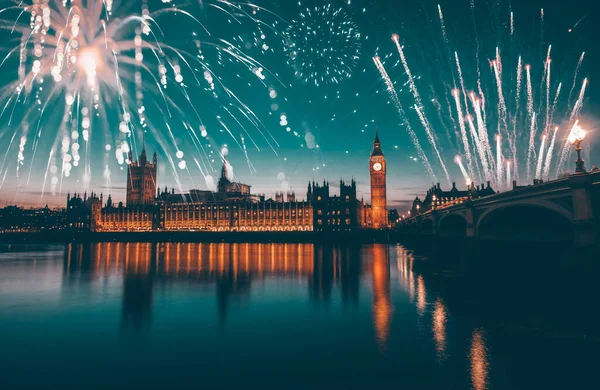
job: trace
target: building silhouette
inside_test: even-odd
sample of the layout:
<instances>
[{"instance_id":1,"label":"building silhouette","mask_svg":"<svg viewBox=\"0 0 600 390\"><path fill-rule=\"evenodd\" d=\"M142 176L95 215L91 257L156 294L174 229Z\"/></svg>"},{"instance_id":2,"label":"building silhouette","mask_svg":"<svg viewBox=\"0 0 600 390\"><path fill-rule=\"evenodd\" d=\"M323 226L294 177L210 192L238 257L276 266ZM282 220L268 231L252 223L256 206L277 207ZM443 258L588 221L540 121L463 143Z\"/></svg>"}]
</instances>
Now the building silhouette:
<instances>
[{"instance_id":1,"label":"building silhouette","mask_svg":"<svg viewBox=\"0 0 600 390\"><path fill-rule=\"evenodd\" d=\"M381 229L388 227L388 216L386 194L386 162L376 133L370 164L372 207L357 198L357 187L354 178L348 183L341 179L339 185L339 195L331 195L329 182L323 181L322 185L313 181L308 186L306 201L298 200L294 191L277 192L274 198L266 199L264 194L252 194L250 185L235 181L228 161L224 159L216 192L204 190L192 190L188 193L178 193L165 187L162 191L157 192L157 156L154 152L152 162L148 162L145 147L136 162L130 151L127 178L126 204L114 204L110 195L104 204L103 195L90 194L67 196L67 221L69 229L74 232L190 231L237 232L284 231L312 231L324 233L339 233L371 228Z\"/></svg>"},{"instance_id":2,"label":"building silhouette","mask_svg":"<svg viewBox=\"0 0 600 390\"><path fill-rule=\"evenodd\" d=\"M313 207L313 222L314 230L318 232L348 232L370 227L370 208L361 200L357 199L356 183L353 178L349 184L345 184L344 180L340 180L339 186L340 190L340 195L330 195L330 183L325 181L321 184L314 182L308 184L307 198L311 203Z\"/></svg>"},{"instance_id":3,"label":"building silhouette","mask_svg":"<svg viewBox=\"0 0 600 390\"><path fill-rule=\"evenodd\" d=\"M381 148L381 144L379 140L378 133L376 133L373 144L373 148L370 159L370 173L372 216L372 227L376 229L386 228L388 224L387 199L386 186L386 171L387 169L385 157Z\"/></svg>"},{"instance_id":4,"label":"building silhouette","mask_svg":"<svg viewBox=\"0 0 600 390\"><path fill-rule=\"evenodd\" d=\"M126 202L127 206L150 205L154 203L156 195L157 163L157 155L154 153L152 162L147 160L146 151L144 147L137 161L133 161L133 155L131 151L129 153L129 161L127 173Z\"/></svg>"}]
</instances>

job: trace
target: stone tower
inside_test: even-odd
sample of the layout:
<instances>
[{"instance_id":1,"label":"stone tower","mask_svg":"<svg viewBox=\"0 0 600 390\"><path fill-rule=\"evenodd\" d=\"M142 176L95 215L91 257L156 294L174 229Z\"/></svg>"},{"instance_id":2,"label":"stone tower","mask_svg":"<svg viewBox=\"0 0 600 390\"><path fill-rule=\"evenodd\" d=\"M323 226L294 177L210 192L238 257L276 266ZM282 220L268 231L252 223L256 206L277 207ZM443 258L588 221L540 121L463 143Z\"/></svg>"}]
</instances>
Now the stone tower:
<instances>
[{"instance_id":1,"label":"stone tower","mask_svg":"<svg viewBox=\"0 0 600 390\"><path fill-rule=\"evenodd\" d=\"M381 229L386 227L388 223L387 200L386 189L386 161L383 153L381 147L377 131L376 133L373 145L373 150L370 159L371 198L373 228L377 229Z\"/></svg>"},{"instance_id":2,"label":"stone tower","mask_svg":"<svg viewBox=\"0 0 600 390\"><path fill-rule=\"evenodd\" d=\"M126 200L127 206L135 206L153 204L155 200L156 194L157 162L157 156L154 152L153 162L147 161L146 151L144 146L138 160L134 162L131 151L129 154L129 161L127 177L127 185Z\"/></svg>"}]
</instances>

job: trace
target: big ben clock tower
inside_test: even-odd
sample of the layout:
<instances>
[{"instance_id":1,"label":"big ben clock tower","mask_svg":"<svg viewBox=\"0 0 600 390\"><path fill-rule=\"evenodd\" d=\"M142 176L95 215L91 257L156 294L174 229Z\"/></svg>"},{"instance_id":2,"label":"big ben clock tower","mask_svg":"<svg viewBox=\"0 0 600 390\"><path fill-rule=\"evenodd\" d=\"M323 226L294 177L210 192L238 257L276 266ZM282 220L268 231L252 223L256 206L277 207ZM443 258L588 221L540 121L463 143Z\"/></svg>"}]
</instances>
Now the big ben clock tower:
<instances>
[{"instance_id":1,"label":"big ben clock tower","mask_svg":"<svg viewBox=\"0 0 600 390\"><path fill-rule=\"evenodd\" d=\"M373 145L373 150L370 159L371 198L373 228L378 229L387 227L388 221L387 201L386 190L386 161L383 153L381 147L377 131Z\"/></svg>"}]
</instances>

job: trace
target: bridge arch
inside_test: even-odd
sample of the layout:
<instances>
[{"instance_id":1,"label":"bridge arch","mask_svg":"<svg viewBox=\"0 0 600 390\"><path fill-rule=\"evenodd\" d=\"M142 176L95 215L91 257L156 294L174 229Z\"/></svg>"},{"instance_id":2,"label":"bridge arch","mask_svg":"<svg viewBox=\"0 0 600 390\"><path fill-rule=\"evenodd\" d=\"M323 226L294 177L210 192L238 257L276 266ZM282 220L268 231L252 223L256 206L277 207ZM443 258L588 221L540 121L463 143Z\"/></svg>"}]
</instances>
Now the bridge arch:
<instances>
[{"instance_id":1,"label":"bridge arch","mask_svg":"<svg viewBox=\"0 0 600 390\"><path fill-rule=\"evenodd\" d=\"M525 240L530 241L551 242L572 240L573 229L572 212L549 201L538 201L534 202L522 201L489 208L478 218L476 226L476 236L481 239L489 239L517 241Z\"/></svg>"},{"instance_id":2,"label":"bridge arch","mask_svg":"<svg viewBox=\"0 0 600 390\"><path fill-rule=\"evenodd\" d=\"M433 234L434 232L434 223L433 219L429 218L428 218L421 220L419 229L421 234Z\"/></svg>"},{"instance_id":3,"label":"bridge arch","mask_svg":"<svg viewBox=\"0 0 600 390\"><path fill-rule=\"evenodd\" d=\"M443 216L439 222L438 231L438 235L445 237L467 237L467 228L468 222L465 216L461 214L457 213L451 213Z\"/></svg>"}]
</instances>

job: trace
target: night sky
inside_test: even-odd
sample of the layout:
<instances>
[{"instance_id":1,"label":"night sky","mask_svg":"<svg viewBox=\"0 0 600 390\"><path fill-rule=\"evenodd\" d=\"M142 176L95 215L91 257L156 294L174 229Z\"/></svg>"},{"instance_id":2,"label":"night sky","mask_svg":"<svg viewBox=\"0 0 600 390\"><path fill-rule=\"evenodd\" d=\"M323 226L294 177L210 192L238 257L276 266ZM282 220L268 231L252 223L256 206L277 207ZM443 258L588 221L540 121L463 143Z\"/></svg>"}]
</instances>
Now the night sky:
<instances>
[{"instance_id":1,"label":"night sky","mask_svg":"<svg viewBox=\"0 0 600 390\"><path fill-rule=\"evenodd\" d=\"M148 0L150 12L175 6L184 11L159 13L143 41L164 43L164 55L143 51L143 79L136 90L135 39L138 22L122 27L115 37L123 43L119 59L120 84L116 82L113 56L100 54L94 79L84 71L84 44L77 63L57 83L49 69L41 84L38 74L17 99L15 90L19 82L19 47L23 31L10 32L19 12L11 11L0 14L3 57L9 55L2 66L2 99L0 189L0 204L64 205L67 191L111 193L115 201L124 200L127 149L137 155L144 143L149 154L157 151L159 163L158 185L182 191L211 188L220 173L223 154L232 166L236 180L253 185L253 192L272 196L275 191L293 189L303 197L309 180L330 180L335 188L340 178L357 179L359 195L370 201L368 160L377 127L388 164L388 202L403 211L416 195L420 196L437 180L446 188L452 180L463 188L465 180L454 160L457 155L467 164L452 90L462 90L454 54L459 55L466 93L484 93L488 137L495 157L495 137L503 116L492 62L499 50L507 132L514 131L516 154L520 183L525 183L528 158L534 172L542 136L547 134L547 149L555 126L559 126L549 177L558 174L562 146L575 119L589 133L583 145L587 168L600 161L596 140L600 118L600 91L595 82L600 76L594 1L572 0L567 3L551 0L509 1L458 0L418 1L387 0L291 1L260 0L235 7L219 0L182 0L164 5L162 1ZM519 107L516 103L518 55L531 69L533 111L539 119L531 138L525 76L522 72ZM141 14L143 1L127 1L127 7L115 0L107 31L116 19ZM379 55L406 115L401 116L384 81L372 59ZM398 34L421 102L420 107L391 35ZM23 66L28 76L36 66L33 42ZM412 128L430 164L432 176L406 128ZM474 162L473 180L477 183L485 181L483 164ZM576 117L572 116L585 77L589 82ZM418 110L429 122L435 145L431 146ZM545 80L548 45L552 45L550 83ZM83 1L91 25L96 1ZM46 58L56 61L51 48L43 47L42 75ZM501 144L505 159L513 153L508 141ZM463 115L475 115L470 104L462 104ZM165 66L166 88L161 88L161 64ZM29 17L21 17L16 26L29 27ZM534 157L528 156L529 140L534 139ZM67 94L74 93L73 105L66 109ZM565 169L573 170L572 156L567 156ZM559 82L563 84L557 103L553 106ZM468 141L476 161L477 143ZM443 13L445 37L441 26L438 3ZM576 77L576 68L582 52L586 52ZM98 87L90 92L89 76ZM72 92L78 80L83 80L81 87ZM143 105L143 121L136 112ZM448 170L448 181L439 158ZM72 167L65 176L65 162ZM90 27L91 37L99 31Z\"/></svg>"}]
</instances>

